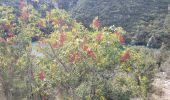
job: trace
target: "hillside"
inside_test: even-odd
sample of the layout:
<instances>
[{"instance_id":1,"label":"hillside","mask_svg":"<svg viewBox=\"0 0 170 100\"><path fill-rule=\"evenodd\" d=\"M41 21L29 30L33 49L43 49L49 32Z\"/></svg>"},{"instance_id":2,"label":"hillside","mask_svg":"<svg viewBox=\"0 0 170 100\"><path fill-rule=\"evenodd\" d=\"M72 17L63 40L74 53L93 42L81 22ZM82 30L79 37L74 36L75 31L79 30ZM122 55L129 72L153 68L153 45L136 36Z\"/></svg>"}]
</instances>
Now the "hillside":
<instances>
[{"instance_id":1,"label":"hillside","mask_svg":"<svg viewBox=\"0 0 170 100\"><path fill-rule=\"evenodd\" d=\"M64 9L70 12L72 16L72 17L81 22L86 26L89 26L90 23L95 16L99 16L99 17L102 21L102 25L105 26L113 25L113 24L117 26L121 26L127 31L131 34L133 35L129 37L134 38L129 40L132 44L141 45L147 45L149 40L153 35L155 39L150 47L160 47L163 41L168 46L168 40L170 33L169 24L170 18L170 14L168 14L168 5L170 2L169 0L122 0L93 0L69 0L71 1L65 0L59 0L59 8Z\"/></svg>"},{"instance_id":2,"label":"hillside","mask_svg":"<svg viewBox=\"0 0 170 100\"><path fill-rule=\"evenodd\" d=\"M26 0L30 3L37 9L40 9L41 12L44 17L45 12L43 12L47 9L49 10L56 7L57 8L63 9L69 12L73 18L80 22L82 22L88 29L91 22L94 17L99 16L100 19L103 27L106 26L114 25L122 27L129 33L126 37L127 39L126 43L133 45L143 45L147 46L151 48L159 48L164 44L169 48L170 46L169 41L170 43L169 37L170 39L170 11L168 11L168 5L170 5L170 1L168 0L122 0L92 0L57 0L59 1L51 0ZM10 6L18 7L18 0L9 1L9 0L3 1L5 0L0 0L1 4L12 5Z\"/></svg>"}]
</instances>

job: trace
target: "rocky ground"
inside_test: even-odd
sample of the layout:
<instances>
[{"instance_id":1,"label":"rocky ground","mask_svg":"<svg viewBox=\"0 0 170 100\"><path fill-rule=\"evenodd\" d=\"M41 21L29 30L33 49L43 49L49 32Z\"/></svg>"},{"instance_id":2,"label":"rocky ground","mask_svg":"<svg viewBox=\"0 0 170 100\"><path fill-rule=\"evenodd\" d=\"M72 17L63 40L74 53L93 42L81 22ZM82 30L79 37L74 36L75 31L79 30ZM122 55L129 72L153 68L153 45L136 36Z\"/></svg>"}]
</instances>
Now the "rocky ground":
<instances>
[{"instance_id":1,"label":"rocky ground","mask_svg":"<svg viewBox=\"0 0 170 100\"><path fill-rule=\"evenodd\" d=\"M152 84L152 88L151 93L149 98L151 99L149 100L170 100L170 59L162 65L161 70L159 73L157 73L155 78Z\"/></svg>"}]
</instances>

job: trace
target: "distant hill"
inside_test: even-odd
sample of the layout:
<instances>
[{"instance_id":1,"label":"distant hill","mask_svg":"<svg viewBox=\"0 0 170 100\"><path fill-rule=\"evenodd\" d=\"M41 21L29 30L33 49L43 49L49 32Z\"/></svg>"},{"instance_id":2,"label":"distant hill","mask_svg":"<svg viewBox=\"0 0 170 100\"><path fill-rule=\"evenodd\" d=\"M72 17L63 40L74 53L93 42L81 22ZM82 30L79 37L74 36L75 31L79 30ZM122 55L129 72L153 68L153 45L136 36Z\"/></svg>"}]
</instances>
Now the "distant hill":
<instances>
[{"instance_id":1,"label":"distant hill","mask_svg":"<svg viewBox=\"0 0 170 100\"><path fill-rule=\"evenodd\" d=\"M147 45L150 37L154 36L155 38L154 45L151 46L154 47L160 47L162 43L163 42L168 45L170 46L168 43L170 43L170 41L168 41L170 37L170 28L169 30L170 24L170 12L168 15L168 4L170 4L170 0L59 0L59 8L64 9L70 12L73 18L74 18L81 22L86 26L89 26L92 20L95 16L99 16L102 22L103 27L104 26L108 26L114 24L118 26L121 26L127 31L131 34L130 37L133 36L133 40L130 40L132 44L143 45Z\"/></svg>"},{"instance_id":2,"label":"distant hill","mask_svg":"<svg viewBox=\"0 0 170 100\"><path fill-rule=\"evenodd\" d=\"M123 28L130 34L126 36L128 41L127 42L132 44L141 45L146 45L151 44L149 47L159 48L163 42L168 46L170 47L170 16L170 11L168 11L168 5L170 4L170 0L38 0L38 4L35 0L26 0L29 2L33 4L37 9L41 8L41 5L44 4L48 5L48 8L53 7L59 7L60 9L64 9L70 13L72 17L81 22L87 27L89 26L92 20L95 16L99 16L103 26L109 26L114 24L114 25L123 27ZM20 0L0 0L0 4L4 3L7 4L14 5Z\"/></svg>"}]
</instances>

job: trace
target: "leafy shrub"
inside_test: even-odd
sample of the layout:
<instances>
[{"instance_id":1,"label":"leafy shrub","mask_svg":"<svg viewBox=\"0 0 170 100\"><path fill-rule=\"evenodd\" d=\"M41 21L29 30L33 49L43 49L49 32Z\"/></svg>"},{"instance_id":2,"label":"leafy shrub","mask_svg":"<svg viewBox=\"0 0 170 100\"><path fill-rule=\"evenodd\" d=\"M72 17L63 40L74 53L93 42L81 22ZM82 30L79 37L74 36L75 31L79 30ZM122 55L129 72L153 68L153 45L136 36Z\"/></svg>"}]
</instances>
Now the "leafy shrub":
<instances>
[{"instance_id":1,"label":"leafy shrub","mask_svg":"<svg viewBox=\"0 0 170 100\"><path fill-rule=\"evenodd\" d=\"M39 11L36 11L30 4L28 9L23 0L20 1L20 17L14 14L11 9L0 6L2 13L5 8L5 14L1 14L1 20L7 20L1 23L0 49L0 60L1 58L0 66L2 73L3 86L5 87L6 95L9 99L14 98L41 99L43 100L56 98L56 96L62 99L67 99L80 100L78 99L96 100L115 99L117 100L128 99L133 96L138 96L145 97L147 94L150 79L150 76L154 70L154 63L153 59L145 61L145 54L133 48L126 46L124 37L123 35L127 33L120 27L102 28L99 18L97 16L93 21L92 25L92 30L87 30L84 26L72 19L70 17L65 11L54 9L47 11L44 17L40 17L41 15ZM32 39L33 36L37 36L39 41L37 46L33 46ZM5 15L9 15L14 16L10 19ZM14 96L20 94L17 98ZM36 49L38 53L34 53Z\"/></svg>"}]
</instances>

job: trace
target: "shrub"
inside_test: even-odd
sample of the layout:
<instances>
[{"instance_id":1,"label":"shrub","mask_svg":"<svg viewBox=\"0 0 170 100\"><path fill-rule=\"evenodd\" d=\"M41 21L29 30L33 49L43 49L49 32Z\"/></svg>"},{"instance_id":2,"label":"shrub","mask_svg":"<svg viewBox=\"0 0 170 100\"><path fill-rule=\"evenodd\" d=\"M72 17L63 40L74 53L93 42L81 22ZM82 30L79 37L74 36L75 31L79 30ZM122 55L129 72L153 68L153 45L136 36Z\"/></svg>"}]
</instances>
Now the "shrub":
<instances>
[{"instance_id":1,"label":"shrub","mask_svg":"<svg viewBox=\"0 0 170 100\"><path fill-rule=\"evenodd\" d=\"M6 22L2 22L1 27L0 49L0 67L2 71L2 80L3 80L6 93L5 93L8 98L16 98L39 99L45 100L48 99L53 99L57 96L63 99L71 99L76 100L80 99L95 100L115 99L117 100L128 99L133 96L140 96L145 97L148 90L148 85L150 78L150 74L152 74L154 62L153 63L142 61L146 56L142 53L125 45L124 34L126 33L121 27L102 28L98 17L95 18L92 25L92 30L87 30L84 26L72 19L70 17L65 11L54 9L47 11L44 17L40 17L39 11L34 10L30 4L28 10L27 7L22 0L21 1L21 5L20 17L14 14L8 7L6 12L5 10L6 15L10 15L14 16L10 19L2 14L1 16L1 20L6 20ZM37 46L33 46L32 39L31 38L37 36L39 41ZM7 32L7 36L2 37L5 32ZM10 29L11 24L15 24ZM17 98L14 96L20 94ZM0 7L0 8L5 9L4 7ZM18 89L21 92L17 92Z\"/></svg>"}]
</instances>

